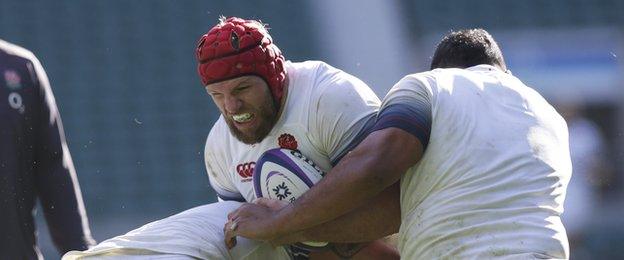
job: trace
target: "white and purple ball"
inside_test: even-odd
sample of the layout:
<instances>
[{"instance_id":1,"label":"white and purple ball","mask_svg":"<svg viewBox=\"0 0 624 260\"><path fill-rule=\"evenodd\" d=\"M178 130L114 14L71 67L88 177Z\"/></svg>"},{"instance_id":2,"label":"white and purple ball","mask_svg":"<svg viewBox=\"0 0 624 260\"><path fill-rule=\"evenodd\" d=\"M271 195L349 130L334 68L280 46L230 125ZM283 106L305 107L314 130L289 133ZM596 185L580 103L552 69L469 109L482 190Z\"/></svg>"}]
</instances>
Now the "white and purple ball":
<instances>
[{"instance_id":1,"label":"white and purple ball","mask_svg":"<svg viewBox=\"0 0 624 260\"><path fill-rule=\"evenodd\" d=\"M258 198L263 197L292 202L314 185L324 176L324 172L312 161L303 156L299 151L280 148L265 151L256 162L254 169L253 178L254 191Z\"/></svg>"},{"instance_id":2,"label":"white and purple ball","mask_svg":"<svg viewBox=\"0 0 624 260\"><path fill-rule=\"evenodd\" d=\"M265 151L256 162L253 175L253 182L255 194L259 198L263 197L291 202L295 200L317 183L325 174L315 163L304 156L299 151L280 148ZM328 242L302 242L295 245L312 250L326 246Z\"/></svg>"}]
</instances>

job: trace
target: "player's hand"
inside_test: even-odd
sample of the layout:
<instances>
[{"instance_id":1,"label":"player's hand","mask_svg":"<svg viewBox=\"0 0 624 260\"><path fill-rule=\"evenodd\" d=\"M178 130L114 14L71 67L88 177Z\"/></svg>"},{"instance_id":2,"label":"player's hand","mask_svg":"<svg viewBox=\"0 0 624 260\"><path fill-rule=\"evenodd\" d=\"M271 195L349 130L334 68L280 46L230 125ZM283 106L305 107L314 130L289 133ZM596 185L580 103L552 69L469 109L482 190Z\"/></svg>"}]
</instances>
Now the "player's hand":
<instances>
[{"instance_id":1,"label":"player's hand","mask_svg":"<svg viewBox=\"0 0 624 260\"><path fill-rule=\"evenodd\" d=\"M279 233L279 223L277 223L273 217L279 209L286 205L279 204L274 202L266 201L269 207L261 204L265 202L260 202L257 204L246 203L244 204L236 210L228 214L228 222L225 224L224 229L225 237L224 237L226 246L230 249L236 245L236 236L241 236L255 240L268 241L275 239Z\"/></svg>"}]
</instances>

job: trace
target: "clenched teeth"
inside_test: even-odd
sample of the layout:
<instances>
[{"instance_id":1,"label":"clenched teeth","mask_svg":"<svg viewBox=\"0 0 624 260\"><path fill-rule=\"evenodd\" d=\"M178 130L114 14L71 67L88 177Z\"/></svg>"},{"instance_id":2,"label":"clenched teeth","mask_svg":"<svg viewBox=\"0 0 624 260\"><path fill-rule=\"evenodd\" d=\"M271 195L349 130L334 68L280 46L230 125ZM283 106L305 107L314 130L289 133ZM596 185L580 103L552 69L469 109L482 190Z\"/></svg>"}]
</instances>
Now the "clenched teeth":
<instances>
[{"instance_id":1,"label":"clenched teeth","mask_svg":"<svg viewBox=\"0 0 624 260\"><path fill-rule=\"evenodd\" d=\"M232 115L232 119L237 122L239 123L243 123L248 122L253 118L253 115L250 113L242 113L244 114L240 114Z\"/></svg>"}]
</instances>

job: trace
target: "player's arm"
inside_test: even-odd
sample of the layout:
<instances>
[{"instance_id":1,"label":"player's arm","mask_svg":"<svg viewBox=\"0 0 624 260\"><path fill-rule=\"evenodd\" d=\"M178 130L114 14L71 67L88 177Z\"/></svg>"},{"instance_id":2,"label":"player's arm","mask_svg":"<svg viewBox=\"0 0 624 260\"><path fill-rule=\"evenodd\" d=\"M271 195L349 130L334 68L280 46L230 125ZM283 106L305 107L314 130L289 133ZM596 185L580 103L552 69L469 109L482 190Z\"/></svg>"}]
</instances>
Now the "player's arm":
<instances>
[{"instance_id":1,"label":"player's arm","mask_svg":"<svg viewBox=\"0 0 624 260\"><path fill-rule=\"evenodd\" d=\"M294 219L280 228L287 230L284 234L303 230L332 220L341 216L348 217L348 212L360 207L373 207L369 201L392 184L397 182L406 171L420 160L428 143L431 129L432 105L431 99L432 95L424 80L410 77L406 77L395 86L386 97L371 134L359 145L352 152L348 153L332 171L316 185L288 207L283 208L276 216L275 220ZM363 217L374 217L377 212L367 212L374 215L360 216ZM388 203L382 200L377 203ZM348 236L349 232L343 233Z\"/></svg>"},{"instance_id":2,"label":"player's arm","mask_svg":"<svg viewBox=\"0 0 624 260\"><path fill-rule=\"evenodd\" d=\"M364 204L392 184L398 181L404 172L419 161L423 152L423 147L419 140L410 134L400 129L392 127L373 132L354 150L350 153L333 169L333 173L328 175L291 205L279 211L275 217L276 223L281 223L275 230L274 237L298 231L318 225L334 219Z\"/></svg>"},{"instance_id":3,"label":"player's arm","mask_svg":"<svg viewBox=\"0 0 624 260\"><path fill-rule=\"evenodd\" d=\"M281 237L270 242L275 246L305 241L327 241L332 243L328 246L328 250L310 253L310 259L399 259L399 254L394 246L378 239L397 232L400 225L399 182L391 186L365 205L334 220L309 229ZM261 198L254 202L275 209L281 208L288 204L285 202Z\"/></svg>"},{"instance_id":4,"label":"player's arm","mask_svg":"<svg viewBox=\"0 0 624 260\"><path fill-rule=\"evenodd\" d=\"M364 205L333 220L311 228L281 237L270 242L275 245L281 245L304 241L322 241L344 243L359 243L372 241L398 232L400 224L400 207L399 198L400 192L399 181L386 189Z\"/></svg>"},{"instance_id":5,"label":"player's arm","mask_svg":"<svg viewBox=\"0 0 624 260\"><path fill-rule=\"evenodd\" d=\"M33 127L37 132L38 146L36 154L37 161L36 170L36 187L48 225L51 236L58 250L62 253L72 250L85 250L95 243L91 235L80 189L74 167L65 138L60 117L46 74L38 61L33 58L32 77L39 90L39 118Z\"/></svg>"},{"instance_id":6,"label":"player's arm","mask_svg":"<svg viewBox=\"0 0 624 260\"><path fill-rule=\"evenodd\" d=\"M371 201L360 207L336 219L308 229L282 237L270 242L275 245L289 244L304 241L331 241L330 250L309 255L318 259L347 259L400 259L399 253L395 247L379 239L398 232L400 224L399 183L397 182L385 190Z\"/></svg>"},{"instance_id":7,"label":"player's arm","mask_svg":"<svg viewBox=\"0 0 624 260\"><path fill-rule=\"evenodd\" d=\"M396 254L396 249L386 244L380 240L374 242L370 242L398 232L401 220L399 198L400 189L398 181L385 190L365 205L334 220L315 227L281 237L270 242L275 246L280 245L292 244L297 242L310 241L322 241L333 242L330 246L330 251L344 258L364 253L369 256L382 255L386 256ZM282 208L287 203L280 201L272 200L264 198L260 198L254 203L277 209ZM324 252L321 257L327 257L328 253ZM385 257L381 259L389 259Z\"/></svg>"}]
</instances>

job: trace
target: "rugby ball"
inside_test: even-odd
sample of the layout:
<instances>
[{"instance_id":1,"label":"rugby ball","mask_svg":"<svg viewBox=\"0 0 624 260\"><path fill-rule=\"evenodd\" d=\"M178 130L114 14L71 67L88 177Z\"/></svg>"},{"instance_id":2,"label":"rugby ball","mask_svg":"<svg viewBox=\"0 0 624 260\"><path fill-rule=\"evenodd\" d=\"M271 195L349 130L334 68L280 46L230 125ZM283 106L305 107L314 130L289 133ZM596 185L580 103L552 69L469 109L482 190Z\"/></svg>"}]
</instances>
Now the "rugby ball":
<instances>
[{"instance_id":1,"label":"rugby ball","mask_svg":"<svg viewBox=\"0 0 624 260\"><path fill-rule=\"evenodd\" d=\"M256 162L253 174L253 182L255 194L258 198L263 197L291 202L295 200L319 181L324 176L324 172L313 162L302 155L299 151L280 148L265 151Z\"/></svg>"},{"instance_id":2,"label":"rugby ball","mask_svg":"<svg viewBox=\"0 0 624 260\"><path fill-rule=\"evenodd\" d=\"M256 162L253 174L253 182L255 195L259 198L263 197L285 201L292 202L294 201L319 181L325 174L315 163L304 156L300 151L280 148L265 151ZM326 246L328 242L305 242L301 243L297 243L297 246L312 249Z\"/></svg>"}]
</instances>

